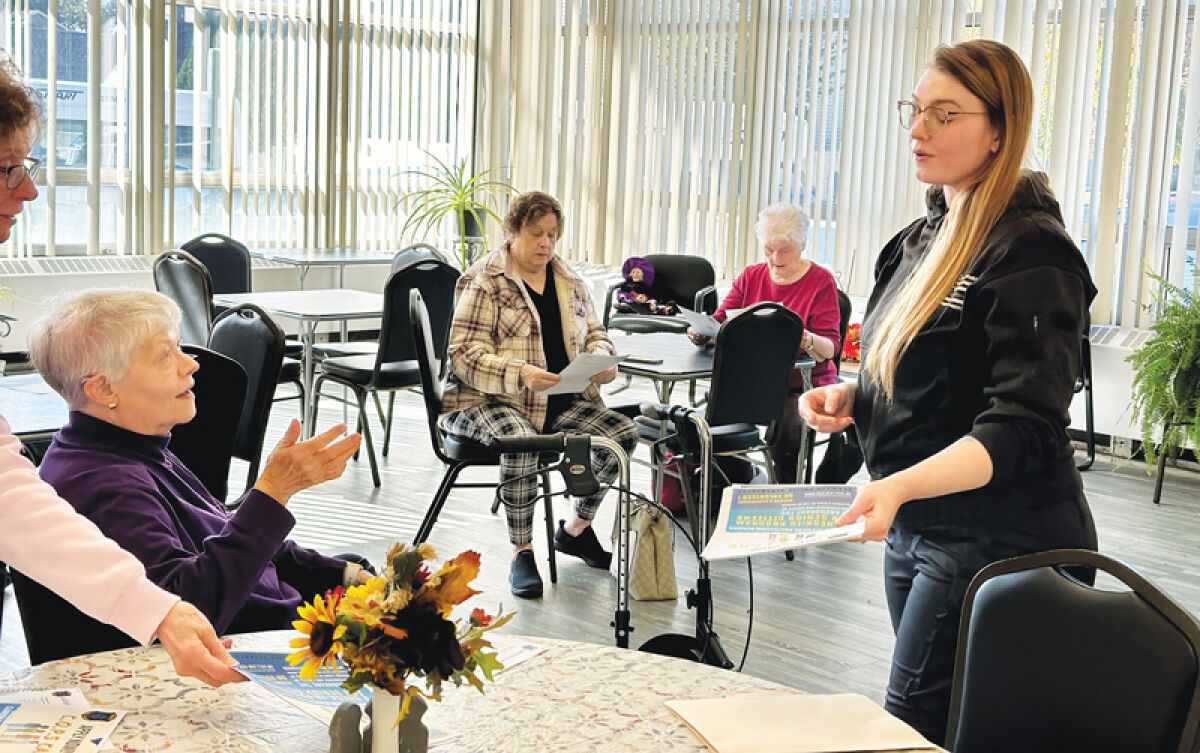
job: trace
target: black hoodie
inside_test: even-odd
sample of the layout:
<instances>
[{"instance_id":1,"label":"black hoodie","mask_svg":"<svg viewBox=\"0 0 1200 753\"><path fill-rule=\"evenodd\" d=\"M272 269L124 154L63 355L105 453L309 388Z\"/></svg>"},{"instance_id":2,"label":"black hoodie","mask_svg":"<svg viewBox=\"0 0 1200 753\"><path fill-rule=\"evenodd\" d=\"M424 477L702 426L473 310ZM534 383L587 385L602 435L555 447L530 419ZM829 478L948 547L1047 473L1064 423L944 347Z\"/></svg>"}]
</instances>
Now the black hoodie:
<instances>
[{"instance_id":1,"label":"black hoodie","mask_svg":"<svg viewBox=\"0 0 1200 753\"><path fill-rule=\"evenodd\" d=\"M948 527L1005 527L1029 508L1058 504L1084 505L1082 489L1066 430L1080 359L1080 338L1095 289L1081 254L1065 230L1059 209L1044 174L1023 171L1008 207L989 235L981 252L915 338L897 366L893 402L887 402L880 387L861 373L853 411L870 477L878 479L914 465L969 434L983 444L991 457L994 472L989 483L980 489L904 504L893 522L901 530L919 533ZM875 281L861 333L865 360L881 313L933 240L947 209L941 188L928 191L926 216L905 228L886 245L876 262Z\"/></svg>"}]
</instances>

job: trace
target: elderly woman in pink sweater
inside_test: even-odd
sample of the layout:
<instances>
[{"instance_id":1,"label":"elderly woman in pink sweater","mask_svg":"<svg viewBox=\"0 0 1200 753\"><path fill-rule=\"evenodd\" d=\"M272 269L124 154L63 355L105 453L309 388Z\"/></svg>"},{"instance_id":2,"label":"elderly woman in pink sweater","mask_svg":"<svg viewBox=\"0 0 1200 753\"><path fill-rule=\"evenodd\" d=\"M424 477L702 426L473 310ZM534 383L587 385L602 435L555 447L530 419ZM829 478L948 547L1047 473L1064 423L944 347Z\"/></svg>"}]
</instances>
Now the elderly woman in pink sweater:
<instances>
[{"instance_id":1,"label":"elderly woman in pink sweater","mask_svg":"<svg viewBox=\"0 0 1200 753\"><path fill-rule=\"evenodd\" d=\"M732 310L744 308L763 301L779 302L796 313L804 320L805 331L801 341L802 354L816 361L810 373L812 386L819 386L836 383L836 370L833 358L841 346L839 331L840 319L836 282L829 271L804 257L810 220L801 208L793 204L780 203L763 208L754 227L766 261L745 267L713 316L723 322ZM798 409L798 397L794 395L788 399L778 426L779 432L771 451L777 481L788 484L794 481L801 424ZM689 330L689 337L698 345L706 345L712 339ZM795 391L804 386L802 373L798 370L793 373L791 384Z\"/></svg>"}]
</instances>

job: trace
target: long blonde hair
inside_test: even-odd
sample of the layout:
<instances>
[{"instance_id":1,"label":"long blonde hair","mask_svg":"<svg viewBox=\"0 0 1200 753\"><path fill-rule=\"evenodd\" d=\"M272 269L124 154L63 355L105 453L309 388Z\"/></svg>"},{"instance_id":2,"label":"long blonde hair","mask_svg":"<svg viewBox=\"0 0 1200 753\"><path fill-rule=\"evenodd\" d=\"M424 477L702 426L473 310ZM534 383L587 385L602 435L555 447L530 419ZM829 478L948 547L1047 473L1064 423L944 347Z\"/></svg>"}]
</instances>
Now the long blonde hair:
<instances>
[{"instance_id":1,"label":"long blonde hair","mask_svg":"<svg viewBox=\"0 0 1200 753\"><path fill-rule=\"evenodd\" d=\"M897 365L920 329L927 323L980 251L988 235L1006 209L1016 186L1032 123L1033 95L1029 73L1013 49L992 40L974 40L951 46L940 46L935 50L929 67L954 77L985 104L990 124L999 134L999 148L978 170L975 184L955 197L939 232L879 322L863 365L890 401L893 397Z\"/></svg>"}]
</instances>

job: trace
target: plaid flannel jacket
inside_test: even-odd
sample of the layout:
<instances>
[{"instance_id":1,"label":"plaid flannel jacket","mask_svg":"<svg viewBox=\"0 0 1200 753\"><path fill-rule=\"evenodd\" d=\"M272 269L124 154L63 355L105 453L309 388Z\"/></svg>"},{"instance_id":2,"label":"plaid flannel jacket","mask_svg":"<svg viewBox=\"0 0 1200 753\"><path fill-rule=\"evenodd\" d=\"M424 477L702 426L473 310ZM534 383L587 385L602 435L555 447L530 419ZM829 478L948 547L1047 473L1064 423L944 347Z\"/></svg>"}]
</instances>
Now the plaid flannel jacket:
<instances>
[{"instance_id":1,"label":"plaid flannel jacket","mask_svg":"<svg viewBox=\"0 0 1200 753\"><path fill-rule=\"evenodd\" d=\"M523 388L519 380L519 369L527 362L545 370L546 363L538 314L509 258L507 244L467 270L459 280L456 290L456 303L447 350L450 367L443 399L443 412L451 412L489 401L511 406L522 412L539 431L543 430L548 398ZM581 352L613 354L615 350L594 310L586 285L555 256L551 261L568 357L573 360ZM584 399L602 403L598 389L592 384L583 394Z\"/></svg>"}]
</instances>

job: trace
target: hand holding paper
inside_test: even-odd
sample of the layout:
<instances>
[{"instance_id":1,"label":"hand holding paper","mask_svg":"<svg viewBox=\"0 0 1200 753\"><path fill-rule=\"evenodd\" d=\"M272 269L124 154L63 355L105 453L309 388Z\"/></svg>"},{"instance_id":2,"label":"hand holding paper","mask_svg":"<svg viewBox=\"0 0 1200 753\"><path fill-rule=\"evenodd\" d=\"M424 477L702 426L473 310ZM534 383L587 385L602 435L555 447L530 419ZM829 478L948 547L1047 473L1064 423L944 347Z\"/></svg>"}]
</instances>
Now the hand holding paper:
<instances>
[{"instance_id":1,"label":"hand holding paper","mask_svg":"<svg viewBox=\"0 0 1200 753\"><path fill-rule=\"evenodd\" d=\"M560 372L560 382L537 393L545 395L581 393L592 384L591 377L602 372L623 360L625 356L590 353L581 353Z\"/></svg>"},{"instance_id":2,"label":"hand holding paper","mask_svg":"<svg viewBox=\"0 0 1200 753\"><path fill-rule=\"evenodd\" d=\"M716 320L711 316L680 306L680 312L688 322L690 327L699 334L710 337L715 337L720 327L721 323Z\"/></svg>"}]
</instances>

